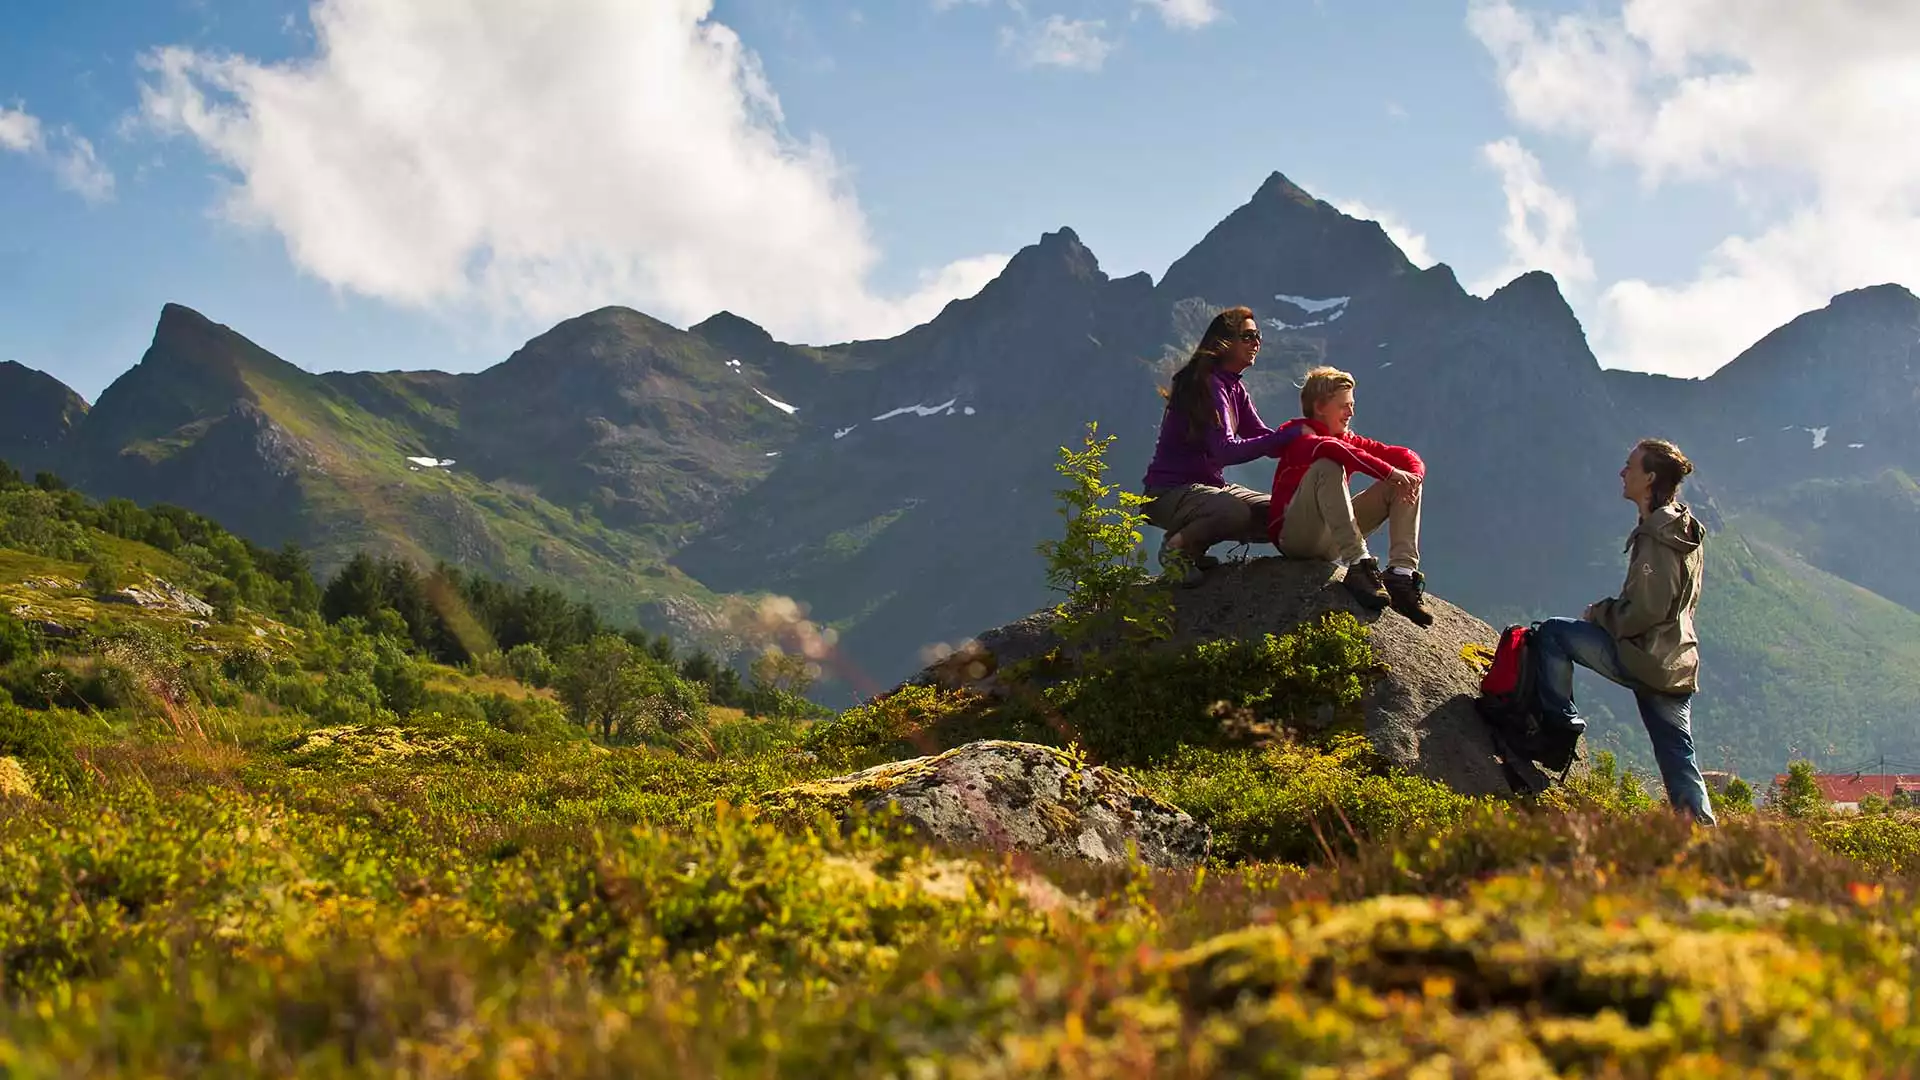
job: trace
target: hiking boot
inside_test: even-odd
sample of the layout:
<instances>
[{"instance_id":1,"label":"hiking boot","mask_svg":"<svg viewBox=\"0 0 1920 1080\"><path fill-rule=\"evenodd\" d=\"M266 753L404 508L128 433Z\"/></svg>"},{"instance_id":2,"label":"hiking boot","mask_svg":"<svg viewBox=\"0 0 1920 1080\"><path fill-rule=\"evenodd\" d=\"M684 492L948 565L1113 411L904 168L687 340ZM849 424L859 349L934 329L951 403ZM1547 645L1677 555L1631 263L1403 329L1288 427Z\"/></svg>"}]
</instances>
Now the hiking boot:
<instances>
[{"instance_id":1,"label":"hiking boot","mask_svg":"<svg viewBox=\"0 0 1920 1080\"><path fill-rule=\"evenodd\" d=\"M1179 587L1191 588L1203 583L1202 562L1195 559L1182 549L1170 547L1163 542L1158 551L1157 562ZM1208 560L1217 565L1217 560L1211 560L1203 554L1200 560Z\"/></svg>"},{"instance_id":2,"label":"hiking boot","mask_svg":"<svg viewBox=\"0 0 1920 1080\"><path fill-rule=\"evenodd\" d=\"M1419 572L1403 573L1390 569L1384 576L1385 589L1390 599L1392 607L1418 626L1425 627L1430 626L1434 620L1432 613L1424 606L1424 575Z\"/></svg>"},{"instance_id":3,"label":"hiking boot","mask_svg":"<svg viewBox=\"0 0 1920 1080\"><path fill-rule=\"evenodd\" d=\"M1382 582L1377 560L1371 555L1356 562L1347 568L1344 580L1345 586L1362 605L1376 611L1388 606L1391 599Z\"/></svg>"},{"instance_id":4,"label":"hiking boot","mask_svg":"<svg viewBox=\"0 0 1920 1080\"><path fill-rule=\"evenodd\" d=\"M1549 727L1543 726L1536 739L1536 763L1549 770L1564 773L1569 769L1575 759L1582 730L1559 727Z\"/></svg>"}]
</instances>

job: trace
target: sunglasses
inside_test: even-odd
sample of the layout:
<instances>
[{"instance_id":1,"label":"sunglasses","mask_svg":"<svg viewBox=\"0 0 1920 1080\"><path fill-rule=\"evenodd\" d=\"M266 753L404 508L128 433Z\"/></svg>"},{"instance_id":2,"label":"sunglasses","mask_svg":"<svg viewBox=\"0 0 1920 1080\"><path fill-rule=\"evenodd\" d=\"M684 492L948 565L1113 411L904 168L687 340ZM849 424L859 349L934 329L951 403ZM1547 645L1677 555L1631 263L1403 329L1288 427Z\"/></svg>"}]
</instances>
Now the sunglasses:
<instances>
[{"instance_id":1,"label":"sunglasses","mask_svg":"<svg viewBox=\"0 0 1920 1080\"><path fill-rule=\"evenodd\" d=\"M1258 343L1262 342L1262 338L1261 333L1257 330L1251 330L1247 331L1241 331L1238 336L1240 340L1248 342Z\"/></svg>"}]
</instances>

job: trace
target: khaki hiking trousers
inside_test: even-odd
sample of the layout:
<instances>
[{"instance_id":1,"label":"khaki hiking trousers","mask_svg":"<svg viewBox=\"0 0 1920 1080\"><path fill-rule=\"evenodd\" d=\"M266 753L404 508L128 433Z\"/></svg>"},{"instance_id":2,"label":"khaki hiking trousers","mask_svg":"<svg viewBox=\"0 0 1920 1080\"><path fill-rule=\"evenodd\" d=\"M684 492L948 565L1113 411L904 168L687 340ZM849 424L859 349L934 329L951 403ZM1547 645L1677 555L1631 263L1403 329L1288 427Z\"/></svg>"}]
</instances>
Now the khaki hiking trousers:
<instances>
[{"instance_id":1,"label":"khaki hiking trousers","mask_svg":"<svg viewBox=\"0 0 1920 1080\"><path fill-rule=\"evenodd\" d=\"M1417 570L1419 566L1419 532L1421 500L1409 503L1396 497L1393 486L1379 480L1357 495L1350 493L1344 468L1337 462L1321 458L1308 469L1285 510L1278 546L1283 555L1296 558L1336 561L1351 565L1369 554L1365 538L1385 523L1389 530L1389 566Z\"/></svg>"},{"instance_id":2,"label":"khaki hiking trousers","mask_svg":"<svg viewBox=\"0 0 1920 1080\"><path fill-rule=\"evenodd\" d=\"M1142 493L1152 499L1140 508L1150 524L1163 530L1167 535L1183 534L1186 550L1196 556L1205 552L1209 546L1222 541L1241 543L1264 543L1268 541L1267 533L1271 495L1229 482L1223 486L1194 484L1148 489Z\"/></svg>"}]
</instances>

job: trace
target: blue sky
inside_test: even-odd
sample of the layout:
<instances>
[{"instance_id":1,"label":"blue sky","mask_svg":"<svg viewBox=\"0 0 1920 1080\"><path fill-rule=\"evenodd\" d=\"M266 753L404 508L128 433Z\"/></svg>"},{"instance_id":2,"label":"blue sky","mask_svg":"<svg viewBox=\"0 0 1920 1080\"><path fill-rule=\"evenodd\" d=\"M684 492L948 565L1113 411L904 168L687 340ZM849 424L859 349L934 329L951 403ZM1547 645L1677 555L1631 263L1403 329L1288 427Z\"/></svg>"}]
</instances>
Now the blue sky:
<instances>
[{"instance_id":1,"label":"blue sky","mask_svg":"<svg viewBox=\"0 0 1920 1080\"><path fill-rule=\"evenodd\" d=\"M795 341L894 334L976 287L1040 232L1071 225L1111 273L1161 272L1276 170L1358 216L1379 217L1422 262L1445 261L1477 292L1537 266L1557 274L1605 364L1703 376L1766 331L1842 290L1887 281L1920 286L1920 157L1900 120L1920 105L1920 18L1868 0L1590 0L892 0L565 0L540 7L453 0L106 0L91 4L12 0L0 51L0 356L53 372L90 399L141 355L163 302L186 303L308 369L483 368L567 314L622 302L683 326L726 306Z\"/></svg>"}]
</instances>

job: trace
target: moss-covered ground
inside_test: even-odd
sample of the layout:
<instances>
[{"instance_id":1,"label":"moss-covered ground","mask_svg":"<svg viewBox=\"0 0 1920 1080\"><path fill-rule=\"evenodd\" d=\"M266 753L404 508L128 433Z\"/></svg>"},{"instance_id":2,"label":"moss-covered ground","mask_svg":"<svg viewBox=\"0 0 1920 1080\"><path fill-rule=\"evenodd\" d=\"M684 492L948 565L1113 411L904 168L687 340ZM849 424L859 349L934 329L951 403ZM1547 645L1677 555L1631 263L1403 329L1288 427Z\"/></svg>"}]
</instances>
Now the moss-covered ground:
<instances>
[{"instance_id":1,"label":"moss-covered ground","mask_svg":"<svg viewBox=\"0 0 1920 1080\"><path fill-rule=\"evenodd\" d=\"M629 650L609 677L680 702L670 711L634 708L609 740L581 714L590 648L452 664L430 660L392 610L326 622L296 604L277 618L251 599L282 595L257 579L217 618L101 601L89 573L227 581L151 548L40 517L35 545L90 553L87 562L0 548L0 1077L1121 1076L1719 1076L1896 1077L1920 1070L1920 816L1909 810L1833 816L1801 797L1758 808L1722 803L1723 827L1703 831L1663 809L1657 788L1606 759L1534 803L1466 798L1382 764L1353 723L1375 659L1362 626L1339 616L1258 641L1028 665L1002 699L915 686L827 718L713 708ZM986 738L1022 738L1117 770L1213 829L1213 857L1186 870L1087 864L928 843L897 821L794 795L830 778Z\"/></svg>"},{"instance_id":2,"label":"moss-covered ground","mask_svg":"<svg viewBox=\"0 0 1920 1080\"><path fill-rule=\"evenodd\" d=\"M276 704L259 690L157 697L139 678L116 706L73 709L0 703L0 948L0 1076L165 1076L1900 1076L1919 1056L1920 822L1901 812L1827 819L1727 808L1723 828L1702 831L1661 809L1634 776L1594 772L1532 806L1468 799L1380 767L1351 732L1237 742L1207 727L1205 708L1146 702L1176 718L1166 745L1118 766L1215 828L1219 852L1209 865L1178 871L1068 864L1015 853L936 848L884 820L772 820L761 809L781 789L1020 720L951 694L918 690L817 725L712 712L698 730L637 745L599 746L572 724L494 723L459 697L501 694L503 679L444 668L423 707L345 724ZM1143 722L1114 695L1134 678L1121 666L1057 683L1056 712L1081 709L1078 734L1111 741ZM1217 680L1358 648L1303 635L1234 656L1199 655L1187 664ZM1341 699L1343 682L1312 663L1315 674L1237 701L1272 716Z\"/></svg>"}]
</instances>

